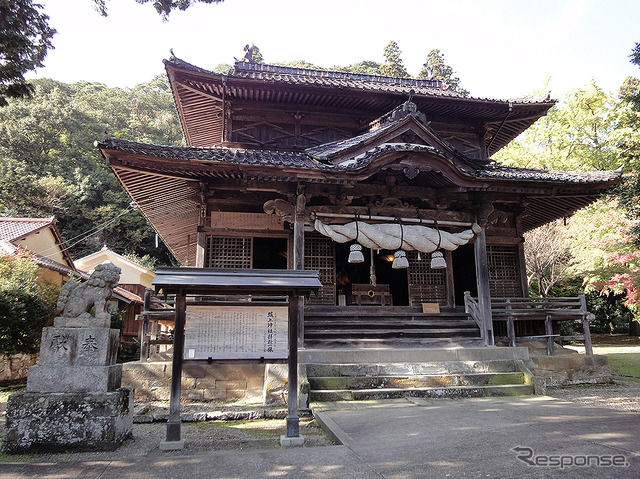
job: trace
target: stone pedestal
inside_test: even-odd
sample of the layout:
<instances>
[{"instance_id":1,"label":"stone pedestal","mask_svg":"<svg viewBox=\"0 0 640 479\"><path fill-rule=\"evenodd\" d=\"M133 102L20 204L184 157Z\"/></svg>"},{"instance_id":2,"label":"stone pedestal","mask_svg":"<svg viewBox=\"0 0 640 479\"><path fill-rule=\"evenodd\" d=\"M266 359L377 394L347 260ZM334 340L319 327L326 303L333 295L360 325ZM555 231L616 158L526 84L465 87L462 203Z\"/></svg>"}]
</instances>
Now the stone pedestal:
<instances>
[{"instance_id":1,"label":"stone pedestal","mask_svg":"<svg viewBox=\"0 0 640 479\"><path fill-rule=\"evenodd\" d=\"M43 329L39 366L30 367L27 382L27 392L12 395L7 404L6 421L7 437L2 449L10 453L27 452L82 450L114 450L131 434L133 419L133 389L121 387L122 365L116 364L119 330L100 327L64 327L65 321L55 321L56 326Z\"/></svg>"},{"instance_id":2,"label":"stone pedestal","mask_svg":"<svg viewBox=\"0 0 640 479\"><path fill-rule=\"evenodd\" d=\"M19 393L11 395L7 404L6 423L7 435L3 449L10 453L33 452L113 450L120 446L131 434L133 422L133 390L129 388L120 388L114 391L85 393Z\"/></svg>"}]
</instances>

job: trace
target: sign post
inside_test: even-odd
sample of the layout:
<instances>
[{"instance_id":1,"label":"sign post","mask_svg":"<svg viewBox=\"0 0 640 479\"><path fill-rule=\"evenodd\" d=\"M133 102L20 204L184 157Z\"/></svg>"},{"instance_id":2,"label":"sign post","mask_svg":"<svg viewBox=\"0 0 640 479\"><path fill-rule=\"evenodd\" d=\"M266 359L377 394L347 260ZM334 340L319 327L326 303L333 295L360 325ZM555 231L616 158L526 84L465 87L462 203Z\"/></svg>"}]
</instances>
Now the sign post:
<instances>
[{"instance_id":1,"label":"sign post","mask_svg":"<svg viewBox=\"0 0 640 479\"><path fill-rule=\"evenodd\" d=\"M159 268L153 281L156 291L162 291L165 295L176 294L176 301L170 407L170 414L167 426L166 440L160 444L160 450L174 450L184 448L184 442L181 438L180 417L181 377L183 360L241 359L245 360L268 361L288 360L288 409L286 435L281 437L281 446L301 446L305 440L299 433L298 398L298 337L300 297L318 291L322 285L318 278L318 271L292 270L243 270L196 268ZM253 301L257 297L288 297L288 304ZM218 298L214 303L205 301L208 295L225 295L223 302ZM234 296L242 296L244 300L240 303L232 301Z\"/></svg>"}]
</instances>

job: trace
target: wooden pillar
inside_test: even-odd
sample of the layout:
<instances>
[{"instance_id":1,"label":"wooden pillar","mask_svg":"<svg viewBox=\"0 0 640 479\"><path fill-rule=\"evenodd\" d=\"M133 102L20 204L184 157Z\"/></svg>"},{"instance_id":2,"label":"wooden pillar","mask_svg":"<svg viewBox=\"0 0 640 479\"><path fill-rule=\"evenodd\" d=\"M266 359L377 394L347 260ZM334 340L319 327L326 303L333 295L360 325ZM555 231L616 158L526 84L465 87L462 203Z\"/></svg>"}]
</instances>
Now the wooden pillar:
<instances>
[{"instance_id":1,"label":"wooden pillar","mask_svg":"<svg viewBox=\"0 0 640 479\"><path fill-rule=\"evenodd\" d=\"M489 277L488 258L487 252L485 228L482 227L476 236L474 247L479 308L483 317L485 334L485 345L495 345L494 338L491 305Z\"/></svg>"},{"instance_id":2,"label":"wooden pillar","mask_svg":"<svg viewBox=\"0 0 640 479\"><path fill-rule=\"evenodd\" d=\"M545 319L545 333L548 337L547 338L547 355L550 356L554 355L554 351L555 345L553 335L553 325L552 321L551 316L547 315Z\"/></svg>"},{"instance_id":3,"label":"wooden pillar","mask_svg":"<svg viewBox=\"0 0 640 479\"><path fill-rule=\"evenodd\" d=\"M151 310L151 298L152 290L148 288L145 291L144 299L143 314L143 321L140 333L140 345L141 343L140 360L143 361L148 361L149 357L149 317L146 313Z\"/></svg>"},{"instance_id":4,"label":"wooden pillar","mask_svg":"<svg viewBox=\"0 0 640 479\"><path fill-rule=\"evenodd\" d=\"M299 438L298 396L298 344L297 340L298 322L298 309L299 297L293 296L289 296L289 303L288 351L288 411L286 423L286 438Z\"/></svg>"},{"instance_id":5,"label":"wooden pillar","mask_svg":"<svg viewBox=\"0 0 640 479\"><path fill-rule=\"evenodd\" d=\"M447 305L450 309L455 307L455 287L453 269L452 252L445 249L444 254L444 258L447 264L447 267L445 271L446 287L445 292Z\"/></svg>"},{"instance_id":6,"label":"wooden pillar","mask_svg":"<svg viewBox=\"0 0 640 479\"><path fill-rule=\"evenodd\" d=\"M294 270L304 270L304 221L306 201L303 188L299 186L298 194L296 198L295 208L294 229ZM298 308L297 319L298 317L298 329L296 335L299 347L304 347L304 298L299 297L297 302Z\"/></svg>"},{"instance_id":7,"label":"wooden pillar","mask_svg":"<svg viewBox=\"0 0 640 479\"><path fill-rule=\"evenodd\" d=\"M166 441L159 447L164 450L179 449L183 448L184 442L181 438L181 426L180 409L181 387L182 366L184 347L184 331L186 316L186 295L181 291L176 295L175 310L175 316L173 348L171 388L169 418L167 422L166 437Z\"/></svg>"},{"instance_id":8,"label":"wooden pillar","mask_svg":"<svg viewBox=\"0 0 640 479\"><path fill-rule=\"evenodd\" d=\"M196 255L196 259L195 266L199 268L205 267L205 255L207 236L205 232L198 231L197 236Z\"/></svg>"},{"instance_id":9,"label":"wooden pillar","mask_svg":"<svg viewBox=\"0 0 640 479\"><path fill-rule=\"evenodd\" d=\"M521 214L515 217L516 223L516 231L521 240L517 245L518 277L521 283L522 297L529 297L529 288L527 275L524 239L522 231L522 219Z\"/></svg>"},{"instance_id":10,"label":"wooden pillar","mask_svg":"<svg viewBox=\"0 0 640 479\"><path fill-rule=\"evenodd\" d=\"M581 322L582 322L584 337L585 351L586 355L593 355L593 350L591 337L590 332L590 321L595 319L594 313L589 313L587 307L586 298L584 293L580 293L579 298L580 298L581 308L583 315Z\"/></svg>"}]
</instances>

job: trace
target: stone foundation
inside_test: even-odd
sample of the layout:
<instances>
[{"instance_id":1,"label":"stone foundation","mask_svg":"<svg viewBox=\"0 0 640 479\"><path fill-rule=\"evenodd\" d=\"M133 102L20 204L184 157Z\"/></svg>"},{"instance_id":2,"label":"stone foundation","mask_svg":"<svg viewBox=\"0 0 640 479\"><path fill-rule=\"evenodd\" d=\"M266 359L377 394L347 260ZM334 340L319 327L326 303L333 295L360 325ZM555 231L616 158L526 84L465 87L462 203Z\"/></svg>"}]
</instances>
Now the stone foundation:
<instances>
[{"instance_id":1,"label":"stone foundation","mask_svg":"<svg viewBox=\"0 0 640 479\"><path fill-rule=\"evenodd\" d=\"M575 350L555 344L554 356L546 355L546 342L538 341L524 342L529 350L531 361L529 366L535 378L536 394L544 394L546 387L563 386L579 384L607 383L611 381L611 373L607 357L600 355L590 355L579 354Z\"/></svg>"},{"instance_id":2,"label":"stone foundation","mask_svg":"<svg viewBox=\"0 0 640 479\"><path fill-rule=\"evenodd\" d=\"M532 358L533 364L533 373L538 383L542 386L542 390L547 387L592 383L606 383L611 381L611 373L606 356L595 355L589 356L574 354L576 355L558 356L540 356Z\"/></svg>"},{"instance_id":3,"label":"stone foundation","mask_svg":"<svg viewBox=\"0 0 640 479\"><path fill-rule=\"evenodd\" d=\"M199 362L185 362L183 366L181 400L204 401L240 401L259 404L263 402L263 389L265 370L265 364L255 363L242 363L226 364ZM141 402L158 400L165 401L169 400L172 368L171 362L132 362L123 364L122 385L135 388L135 400Z\"/></svg>"},{"instance_id":4,"label":"stone foundation","mask_svg":"<svg viewBox=\"0 0 640 479\"><path fill-rule=\"evenodd\" d=\"M37 363L38 361L39 354L18 354L10 356L6 356L0 355L0 381L12 381L26 378L29 368Z\"/></svg>"},{"instance_id":5,"label":"stone foundation","mask_svg":"<svg viewBox=\"0 0 640 479\"><path fill-rule=\"evenodd\" d=\"M131 435L133 416L133 391L128 388L121 388L114 391L95 393L17 393L10 396L7 406L6 422L7 436L3 447L4 451L12 453L30 452L115 450Z\"/></svg>"},{"instance_id":6,"label":"stone foundation","mask_svg":"<svg viewBox=\"0 0 640 479\"><path fill-rule=\"evenodd\" d=\"M210 401L225 402L236 401L273 406L281 406L286 404L288 377L288 368L287 364L235 363L184 362L183 367L181 397L182 401ZM142 402L158 400L165 401L169 400L172 368L171 362L132 362L123 364L122 385L135 388L135 398L137 402ZM305 365L300 365L299 370L299 407L308 407L309 390Z\"/></svg>"}]
</instances>

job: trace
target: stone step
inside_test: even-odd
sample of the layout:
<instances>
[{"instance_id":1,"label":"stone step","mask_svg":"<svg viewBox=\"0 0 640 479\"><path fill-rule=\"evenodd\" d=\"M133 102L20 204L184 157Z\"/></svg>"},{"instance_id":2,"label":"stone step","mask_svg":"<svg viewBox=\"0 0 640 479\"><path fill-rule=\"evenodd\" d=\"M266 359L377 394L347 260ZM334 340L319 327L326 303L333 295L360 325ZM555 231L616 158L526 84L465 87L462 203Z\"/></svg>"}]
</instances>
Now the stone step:
<instances>
[{"instance_id":1,"label":"stone step","mask_svg":"<svg viewBox=\"0 0 640 479\"><path fill-rule=\"evenodd\" d=\"M335 339L343 337L354 339L362 339L407 338L438 338L461 337L474 337L479 338L480 334L479 330L466 328L454 328L438 329L434 328L396 329L388 329L345 329L323 330L305 330L305 339L311 340L327 338L331 338Z\"/></svg>"},{"instance_id":2,"label":"stone step","mask_svg":"<svg viewBox=\"0 0 640 479\"><path fill-rule=\"evenodd\" d=\"M407 306L390 306L368 305L359 306L355 305L338 306L334 305L311 305L307 304L305 307L305 315L324 314L339 312L346 313L350 315L353 314L374 312L382 314L396 315L401 314L424 314L437 316L438 315L445 315L449 314L462 316L466 315L463 307L450 308L441 306L439 313L424 313L421 305Z\"/></svg>"},{"instance_id":3,"label":"stone step","mask_svg":"<svg viewBox=\"0 0 640 479\"><path fill-rule=\"evenodd\" d=\"M420 363L458 361L516 360L529 360L529 352L527 347L489 347L473 346L465 347L399 348L390 346L378 348L347 348L337 349L307 348L299 350L299 363L304 364L357 364L380 363Z\"/></svg>"},{"instance_id":4,"label":"stone step","mask_svg":"<svg viewBox=\"0 0 640 479\"><path fill-rule=\"evenodd\" d=\"M370 364L306 364L306 370L308 378L317 377L364 377L387 376L428 375L465 374L496 373L510 373L519 372L514 360L487 360L485 361L461 361L418 363L392 363Z\"/></svg>"},{"instance_id":5,"label":"stone step","mask_svg":"<svg viewBox=\"0 0 640 479\"><path fill-rule=\"evenodd\" d=\"M428 348L435 349L461 347L479 347L484 346L484 341L479 338L465 337L455 338L450 337L438 338L395 338L361 338L357 339L345 338L321 338L310 340L305 340L305 345L307 348L322 349L383 349L393 348L402 349Z\"/></svg>"},{"instance_id":6,"label":"stone step","mask_svg":"<svg viewBox=\"0 0 640 479\"><path fill-rule=\"evenodd\" d=\"M402 318L410 317L424 319L463 319L468 320L468 314L457 312L425 313L419 310L401 310L391 311L385 307L372 307L368 309L360 308L356 310L350 310L346 308L321 311L305 311L305 318L325 318L329 319L334 318L368 318L379 317Z\"/></svg>"},{"instance_id":7,"label":"stone step","mask_svg":"<svg viewBox=\"0 0 640 479\"><path fill-rule=\"evenodd\" d=\"M442 387L477 386L515 385L524 384L524 375L520 372L512 372L509 373L448 374L434 375L388 376L352 376L330 377L308 377L311 389L314 393L324 390L342 390L347 389L351 390L374 389L406 389Z\"/></svg>"},{"instance_id":8,"label":"stone step","mask_svg":"<svg viewBox=\"0 0 640 479\"><path fill-rule=\"evenodd\" d=\"M493 396L509 396L530 395L534 393L534 386L525 384L513 385L469 386L447 387L431 387L409 388L404 389L394 388L363 389L355 390L340 389L332 390L311 391L311 400L316 402L391 399L407 397L440 398L478 397Z\"/></svg>"},{"instance_id":9,"label":"stone step","mask_svg":"<svg viewBox=\"0 0 640 479\"><path fill-rule=\"evenodd\" d=\"M340 328L355 328L359 327L372 328L384 327L419 328L430 328L447 327L464 328L462 327L477 329L476 323L467 319L430 319L426 320L418 319L376 318L371 320L359 318L333 318L325 320L305 320L305 329Z\"/></svg>"}]
</instances>

